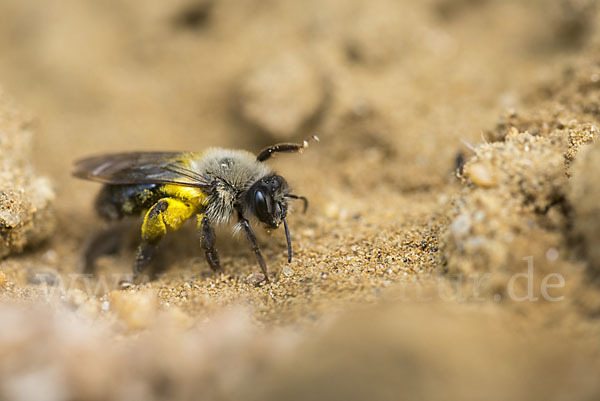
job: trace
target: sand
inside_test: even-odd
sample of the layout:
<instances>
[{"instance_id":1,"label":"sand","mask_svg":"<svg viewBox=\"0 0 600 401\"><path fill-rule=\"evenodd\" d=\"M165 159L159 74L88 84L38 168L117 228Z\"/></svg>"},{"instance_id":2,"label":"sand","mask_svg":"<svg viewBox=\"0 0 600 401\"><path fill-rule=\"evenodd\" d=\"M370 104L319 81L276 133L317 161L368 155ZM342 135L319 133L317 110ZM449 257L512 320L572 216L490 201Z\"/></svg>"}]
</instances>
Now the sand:
<instances>
[{"instance_id":1,"label":"sand","mask_svg":"<svg viewBox=\"0 0 600 401\"><path fill-rule=\"evenodd\" d=\"M594 399L598 397L600 284L598 278L597 138L600 121L599 19L595 1L487 1L481 0L268 2L194 1L99 2L66 0L59 5L8 0L0 3L0 13L12 17L0 26L0 125L3 168L1 190L19 195L9 202L0 198L3 222L0 275L0 393L3 399L304 399L317 397L333 399ZM91 239L107 227L92 208L99 185L70 177L73 161L89 154L130 150L201 150L212 145L256 151L277 141L300 141L314 134L320 137L300 155L278 155L270 164L311 204L304 215L298 203L289 218L295 257L288 265L283 230L258 235L273 283L256 282L258 266L248 245L225 228L216 232L224 273L214 274L205 261L192 223L167 236L160 246L159 274L150 282L125 286L120 281L130 273L141 220L123 221L120 252L99 258L94 276L82 274L82 256Z\"/></svg>"}]
</instances>

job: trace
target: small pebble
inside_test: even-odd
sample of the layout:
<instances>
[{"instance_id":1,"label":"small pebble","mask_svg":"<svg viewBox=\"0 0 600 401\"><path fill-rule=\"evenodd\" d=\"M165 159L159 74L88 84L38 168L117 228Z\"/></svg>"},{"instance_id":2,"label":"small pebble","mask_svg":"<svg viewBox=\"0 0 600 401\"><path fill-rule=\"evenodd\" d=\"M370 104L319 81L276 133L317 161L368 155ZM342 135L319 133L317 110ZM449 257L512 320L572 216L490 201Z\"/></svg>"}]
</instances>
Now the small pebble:
<instances>
[{"instance_id":1,"label":"small pebble","mask_svg":"<svg viewBox=\"0 0 600 401\"><path fill-rule=\"evenodd\" d=\"M312 64L312 60L308 57L303 57L296 53L287 53L272 57L264 63L246 74L239 86L236 98L240 101L239 112L242 118L264 131L281 140L288 139L300 130L305 123L318 114L323 105L326 98L326 92L322 77Z\"/></svg>"},{"instance_id":2,"label":"small pebble","mask_svg":"<svg viewBox=\"0 0 600 401\"><path fill-rule=\"evenodd\" d=\"M476 163L467 165L465 169L465 176L471 180L475 184L481 187L487 188L497 186L497 180L490 167L480 163Z\"/></svg>"},{"instance_id":3,"label":"small pebble","mask_svg":"<svg viewBox=\"0 0 600 401\"><path fill-rule=\"evenodd\" d=\"M463 237L467 235L470 231L471 227L471 220L469 214L461 214L452 222L450 227L452 234L456 237Z\"/></svg>"},{"instance_id":4,"label":"small pebble","mask_svg":"<svg viewBox=\"0 0 600 401\"><path fill-rule=\"evenodd\" d=\"M166 318L169 325L173 325L178 327L184 329L190 328L193 324L193 319L186 313L177 306L173 306L163 312L163 317Z\"/></svg>"},{"instance_id":5,"label":"small pebble","mask_svg":"<svg viewBox=\"0 0 600 401\"><path fill-rule=\"evenodd\" d=\"M53 269L49 268L41 268L29 272L27 280L29 284L34 284L39 285L44 283L50 286L57 285L61 282L61 278L57 271Z\"/></svg>"},{"instance_id":6,"label":"small pebble","mask_svg":"<svg viewBox=\"0 0 600 401\"><path fill-rule=\"evenodd\" d=\"M328 218L335 219L339 217L340 211L338 205L332 202L327 204L325 209L325 213Z\"/></svg>"},{"instance_id":7,"label":"small pebble","mask_svg":"<svg viewBox=\"0 0 600 401\"><path fill-rule=\"evenodd\" d=\"M56 252L52 249L51 249L47 251L42 255L42 260L46 263L51 264L55 264L58 260L58 256Z\"/></svg>"},{"instance_id":8,"label":"small pebble","mask_svg":"<svg viewBox=\"0 0 600 401\"><path fill-rule=\"evenodd\" d=\"M77 310L78 313L89 318L93 318L97 317L99 311L99 307L97 301L93 299L89 299L83 303Z\"/></svg>"},{"instance_id":9,"label":"small pebble","mask_svg":"<svg viewBox=\"0 0 600 401\"><path fill-rule=\"evenodd\" d=\"M559 253L557 249L555 248L549 248L546 253L546 259L549 261L555 261L558 259Z\"/></svg>"},{"instance_id":10,"label":"small pebble","mask_svg":"<svg viewBox=\"0 0 600 401\"><path fill-rule=\"evenodd\" d=\"M65 301L67 302L74 307L77 308L84 304L87 300L88 298L87 296L82 290L78 289L72 289L66 294Z\"/></svg>"},{"instance_id":11,"label":"small pebble","mask_svg":"<svg viewBox=\"0 0 600 401\"><path fill-rule=\"evenodd\" d=\"M255 286L259 286L266 279L265 275L261 272L254 272L249 275L246 280L248 284Z\"/></svg>"},{"instance_id":12,"label":"small pebble","mask_svg":"<svg viewBox=\"0 0 600 401\"><path fill-rule=\"evenodd\" d=\"M130 288L134 287L134 283L131 281L127 280L123 280L119 282L119 288L123 290L130 289Z\"/></svg>"},{"instance_id":13,"label":"small pebble","mask_svg":"<svg viewBox=\"0 0 600 401\"><path fill-rule=\"evenodd\" d=\"M147 327L153 322L156 315L157 303L157 299L152 291L140 291L135 293L123 291L112 291L110 295L110 301L113 309L121 320L131 329L142 329Z\"/></svg>"}]
</instances>

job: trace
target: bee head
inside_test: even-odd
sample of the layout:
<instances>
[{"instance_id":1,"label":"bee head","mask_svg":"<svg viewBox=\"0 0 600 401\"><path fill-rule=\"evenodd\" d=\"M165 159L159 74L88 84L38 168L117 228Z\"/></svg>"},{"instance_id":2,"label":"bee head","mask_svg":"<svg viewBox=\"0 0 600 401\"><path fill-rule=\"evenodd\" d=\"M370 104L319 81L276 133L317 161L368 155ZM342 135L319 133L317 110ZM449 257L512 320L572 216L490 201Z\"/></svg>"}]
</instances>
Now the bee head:
<instances>
[{"instance_id":1,"label":"bee head","mask_svg":"<svg viewBox=\"0 0 600 401\"><path fill-rule=\"evenodd\" d=\"M277 228L286 217L287 209L287 202L285 195L288 190L288 185L284 178L278 175L273 174L265 177L254 183L247 193L247 204L250 210L259 220L270 228Z\"/></svg>"}]
</instances>

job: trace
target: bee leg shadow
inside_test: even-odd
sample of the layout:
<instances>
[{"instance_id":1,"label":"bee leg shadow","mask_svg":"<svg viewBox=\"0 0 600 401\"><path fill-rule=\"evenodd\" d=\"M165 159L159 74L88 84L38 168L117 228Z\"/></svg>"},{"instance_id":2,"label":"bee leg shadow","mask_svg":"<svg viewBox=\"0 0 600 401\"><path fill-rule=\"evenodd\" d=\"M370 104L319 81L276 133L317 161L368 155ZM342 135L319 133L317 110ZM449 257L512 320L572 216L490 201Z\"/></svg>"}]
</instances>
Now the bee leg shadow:
<instances>
[{"instance_id":1,"label":"bee leg shadow","mask_svg":"<svg viewBox=\"0 0 600 401\"><path fill-rule=\"evenodd\" d=\"M127 231L125 225L119 224L110 227L94 235L85 247L85 250L81 262L83 274L92 274L95 272L96 262L100 257L107 255L112 255L117 254L120 250Z\"/></svg>"}]
</instances>

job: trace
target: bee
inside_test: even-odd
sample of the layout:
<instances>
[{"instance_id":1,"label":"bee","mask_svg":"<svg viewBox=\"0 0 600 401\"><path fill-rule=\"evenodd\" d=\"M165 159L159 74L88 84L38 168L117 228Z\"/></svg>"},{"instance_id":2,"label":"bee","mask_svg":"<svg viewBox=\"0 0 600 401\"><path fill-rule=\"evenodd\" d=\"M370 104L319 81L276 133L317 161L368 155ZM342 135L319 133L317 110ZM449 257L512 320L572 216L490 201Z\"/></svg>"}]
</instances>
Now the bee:
<instances>
[{"instance_id":1,"label":"bee","mask_svg":"<svg viewBox=\"0 0 600 401\"><path fill-rule=\"evenodd\" d=\"M196 215L200 242L208 263L213 271L221 271L218 252L215 248L215 234L213 226L224 225L237 218L234 231L243 231L265 277L269 281L267 267L250 222L260 222L268 229L276 229L283 223L287 244L288 262L292 261L292 248L289 229L286 220L290 199L303 200L305 212L309 203L305 197L292 194L289 185L283 177L275 173L264 162L278 152L302 152L308 145L308 140L301 143L281 143L265 148L256 156L247 151L218 148L210 148L201 153L187 152L135 152L108 154L85 158L75 162L74 176L104 184L96 199L95 208L99 216L109 221L117 221L126 216L144 215L141 231L141 240L133 266L134 280L140 277L156 253L158 244L167 232L179 229L186 220Z\"/></svg>"}]
</instances>

